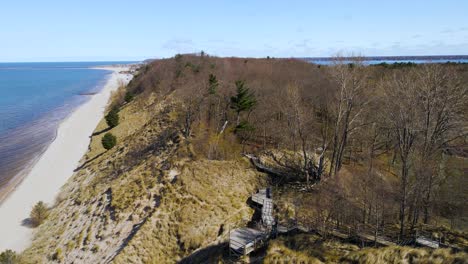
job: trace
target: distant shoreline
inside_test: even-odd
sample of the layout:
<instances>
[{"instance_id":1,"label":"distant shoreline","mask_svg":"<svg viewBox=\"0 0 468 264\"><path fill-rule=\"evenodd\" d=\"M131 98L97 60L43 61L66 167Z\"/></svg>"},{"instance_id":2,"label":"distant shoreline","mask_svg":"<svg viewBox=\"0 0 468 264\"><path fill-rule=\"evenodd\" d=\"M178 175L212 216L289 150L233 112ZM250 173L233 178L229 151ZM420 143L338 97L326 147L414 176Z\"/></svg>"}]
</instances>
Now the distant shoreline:
<instances>
[{"instance_id":1,"label":"distant shoreline","mask_svg":"<svg viewBox=\"0 0 468 264\"><path fill-rule=\"evenodd\" d=\"M429 55L425 56L363 56L359 58L365 61L412 61L410 60L419 61L442 60L468 60L468 55ZM333 61L336 57L301 57L297 59L319 61ZM351 60L357 58L356 56L344 56L345 59Z\"/></svg>"}]
</instances>

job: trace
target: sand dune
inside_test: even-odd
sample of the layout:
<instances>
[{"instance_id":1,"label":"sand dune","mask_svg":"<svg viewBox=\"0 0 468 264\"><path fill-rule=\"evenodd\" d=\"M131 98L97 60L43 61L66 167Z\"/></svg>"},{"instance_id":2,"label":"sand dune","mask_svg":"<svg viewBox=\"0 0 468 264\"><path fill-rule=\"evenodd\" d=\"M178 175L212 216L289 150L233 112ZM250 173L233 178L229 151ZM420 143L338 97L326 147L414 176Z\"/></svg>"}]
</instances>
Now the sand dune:
<instances>
[{"instance_id":1,"label":"sand dune","mask_svg":"<svg viewBox=\"0 0 468 264\"><path fill-rule=\"evenodd\" d=\"M29 217L30 210L37 201L44 201L51 206L61 187L73 173L83 155L86 153L90 140L89 136L93 133L98 123L102 119L104 111L112 91L118 88L119 80L130 81L131 75L118 73L128 69L123 67L104 67L103 69L112 70L113 72L101 92L95 95L87 102L79 107L66 119L60 125L57 132L57 136L14 192L0 205L0 252L6 249L11 249L18 251L25 249L30 243L34 230L23 225L23 221Z\"/></svg>"}]
</instances>

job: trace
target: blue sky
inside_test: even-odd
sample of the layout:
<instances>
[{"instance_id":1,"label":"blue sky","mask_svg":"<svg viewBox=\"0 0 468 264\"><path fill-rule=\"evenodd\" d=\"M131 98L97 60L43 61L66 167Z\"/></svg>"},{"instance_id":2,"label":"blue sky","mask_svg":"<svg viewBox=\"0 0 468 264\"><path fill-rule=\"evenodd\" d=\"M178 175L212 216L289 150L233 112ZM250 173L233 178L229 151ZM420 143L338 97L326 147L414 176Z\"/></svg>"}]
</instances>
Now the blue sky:
<instances>
[{"instance_id":1,"label":"blue sky","mask_svg":"<svg viewBox=\"0 0 468 264\"><path fill-rule=\"evenodd\" d=\"M431 55L468 54L468 0L370 0L296 1L292 0L276 1L233 0L161 1L137 0L133 1L107 0L85 0L77 1L49 0L35 1L14 0L0 2L0 61L75 61L98 60L137 60L156 57L168 57L176 54L203 50L210 54L221 56L242 56L265 57L330 56L338 53L357 53L368 56L381 55Z\"/></svg>"}]
</instances>

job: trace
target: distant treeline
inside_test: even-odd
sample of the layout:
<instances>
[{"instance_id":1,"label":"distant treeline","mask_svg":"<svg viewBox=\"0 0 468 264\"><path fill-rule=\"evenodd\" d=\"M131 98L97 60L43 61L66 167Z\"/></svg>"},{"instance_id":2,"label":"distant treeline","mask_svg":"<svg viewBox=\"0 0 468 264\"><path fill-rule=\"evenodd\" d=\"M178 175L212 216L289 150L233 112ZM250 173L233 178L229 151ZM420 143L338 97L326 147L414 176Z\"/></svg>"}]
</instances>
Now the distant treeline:
<instances>
[{"instance_id":1,"label":"distant treeline","mask_svg":"<svg viewBox=\"0 0 468 264\"><path fill-rule=\"evenodd\" d=\"M395 69L400 68L413 67L418 65L418 63L410 62L397 62L393 63L381 62L383 63L369 65L372 66L381 66L386 68ZM464 62L454 62L448 61L445 63L442 64L449 65L459 65L468 64L468 63Z\"/></svg>"},{"instance_id":2,"label":"distant treeline","mask_svg":"<svg viewBox=\"0 0 468 264\"><path fill-rule=\"evenodd\" d=\"M374 66L381 66L387 68L394 69L398 68L413 67L417 65L416 63L412 62L400 62L390 63L382 62L382 63L371 65Z\"/></svg>"}]
</instances>

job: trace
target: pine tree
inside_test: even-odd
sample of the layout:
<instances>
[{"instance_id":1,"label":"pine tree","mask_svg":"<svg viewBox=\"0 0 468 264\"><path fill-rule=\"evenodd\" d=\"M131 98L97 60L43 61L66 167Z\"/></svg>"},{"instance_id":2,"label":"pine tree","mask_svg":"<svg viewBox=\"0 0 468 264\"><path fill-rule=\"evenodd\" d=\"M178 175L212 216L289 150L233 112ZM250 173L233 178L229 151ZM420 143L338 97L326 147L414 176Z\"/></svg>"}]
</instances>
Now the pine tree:
<instances>
[{"instance_id":1,"label":"pine tree","mask_svg":"<svg viewBox=\"0 0 468 264\"><path fill-rule=\"evenodd\" d=\"M217 89L219 85L218 81L215 75L211 74L209 76L209 82L208 91L210 95L213 95L217 93Z\"/></svg>"},{"instance_id":2,"label":"pine tree","mask_svg":"<svg viewBox=\"0 0 468 264\"><path fill-rule=\"evenodd\" d=\"M106 122L109 127L112 128L116 127L119 123L119 119L118 108L114 107L105 117Z\"/></svg>"},{"instance_id":3,"label":"pine tree","mask_svg":"<svg viewBox=\"0 0 468 264\"><path fill-rule=\"evenodd\" d=\"M32 222L33 226L37 226L41 224L47 218L48 214L48 209L45 203L41 201L39 201L33 208L30 214L31 224Z\"/></svg>"},{"instance_id":4,"label":"pine tree","mask_svg":"<svg viewBox=\"0 0 468 264\"><path fill-rule=\"evenodd\" d=\"M0 264L11 264L22 263L20 259L20 256L15 252L11 250L8 249L0 253Z\"/></svg>"},{"instance_id":5,"label":"pine tree","mask_svg":"<svg viewBox=\"0 0 468 264\"><path fill-rule=\"evenodd\" d=\"M102 139L102 146L107 150L109 150L113 148L117 143L117 139L114 135L110 133L106 133Z\"/></svg>"},{"instance_id":6,"label":"pine tree","mask_svg":"<svg viewBox=\"0 0 468 264\"><path fill-rule=\"evenodd\" d=\"M236 85L237 92L235 96L231 97L231 108L235 111L237 115L236 125L237 127L240 123L240 115L241 113L246 111L250 111L254 108L257 103L257 101L254 94L252 93L248 87L246 87L244 81L236 81L235 85Z\"/></svg>"},{"instance_id":7,"label":"pine tree","mask_svg":"<svg viewBox=\"0 0 468 264\"><path fill-rule=\"evenodd\" d=\"M134 94L132 92L128 91L125 95L125 98L124 99L126 103L127 103L131 102L134 98Z\"/></svg>"}]
</instances>

